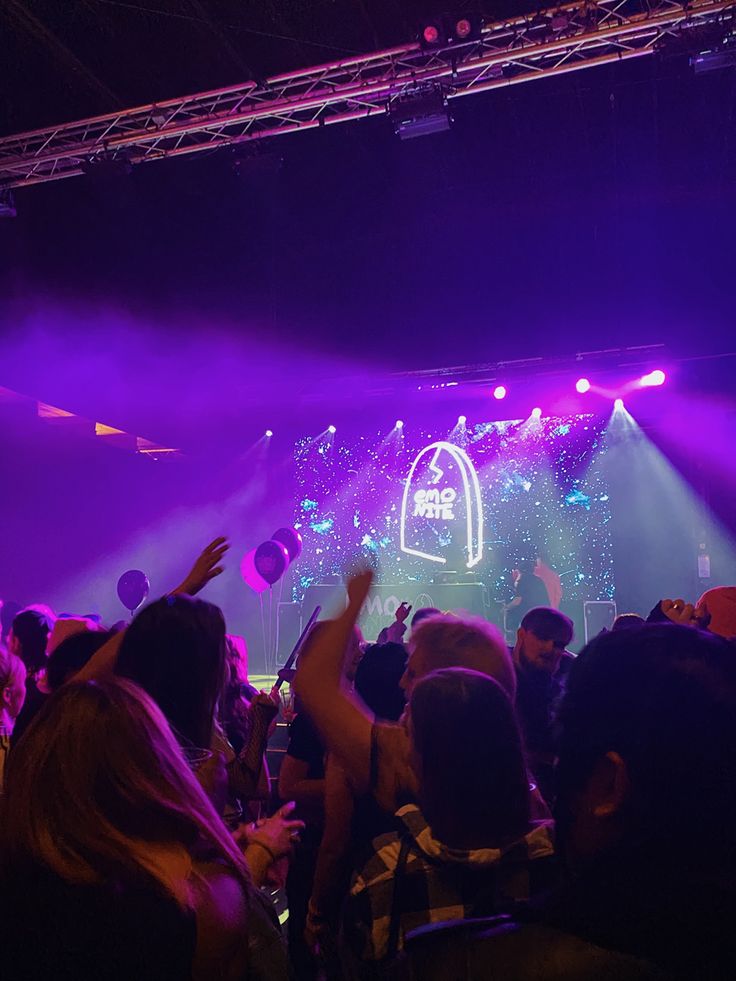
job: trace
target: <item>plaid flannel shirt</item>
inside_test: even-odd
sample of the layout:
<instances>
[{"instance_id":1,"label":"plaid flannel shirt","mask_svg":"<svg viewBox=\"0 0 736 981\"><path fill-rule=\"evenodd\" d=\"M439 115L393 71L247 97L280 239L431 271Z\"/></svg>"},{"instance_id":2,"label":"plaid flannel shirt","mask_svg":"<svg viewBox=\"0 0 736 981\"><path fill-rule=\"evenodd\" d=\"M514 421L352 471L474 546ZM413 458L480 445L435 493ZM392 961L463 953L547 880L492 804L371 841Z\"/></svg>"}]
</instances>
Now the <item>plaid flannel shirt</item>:
<instances>
[{"instance_id":1,"label":"plaid flannel shirt","mask_svg":"<svg viewBox=\"0 0 736 981\"><path fill-rule=\"evenodd\" d=\"M345 912L345 937L354 955L362 961L380 961L402 949L404 935L415 928L431 923L477 916L493 915L529 897L529 862L553 855L552 820L537 822L526 836L504 849L455 850L434 839L424 817L416 805L407 805L396 812L403 829L374 839L373 853L360 872L354 876ZM398 903L399 925L396 950L390 950L391 915L394 902ZM406 856L403 870L397 874L403 840Z\"/></svg>"}]
</instances>

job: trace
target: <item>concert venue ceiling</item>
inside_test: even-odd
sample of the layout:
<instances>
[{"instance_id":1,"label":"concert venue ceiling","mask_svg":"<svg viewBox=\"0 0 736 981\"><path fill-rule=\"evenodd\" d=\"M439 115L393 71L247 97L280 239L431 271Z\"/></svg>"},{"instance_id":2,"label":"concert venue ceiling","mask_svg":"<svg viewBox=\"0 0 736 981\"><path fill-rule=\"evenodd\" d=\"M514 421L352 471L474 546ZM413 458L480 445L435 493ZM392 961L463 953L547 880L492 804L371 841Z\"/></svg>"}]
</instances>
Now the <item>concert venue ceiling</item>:
<instances>
[{"instance_id":1,"label":"concert venue ceiling","mask_svg":"<svg viewBox=\"0 0 736 981\"><path fill-rule=\"evenodd\" d=\"M17 218L0 220L0 385L90 418L184 448L241 440L287 419L294 401L331 395L335 403L356 404L391 374L446 366L571 356L578 352L665 342L672 357L718 354L732 349L734 290L731 242L736 191L736 86L733 69L693 75L685 52L664 50L657 55L457 100L451 131L401 143L385 117L284 137L252 147L139 166L128 176L106 181L84 177L16 191ZM435 4L389 0L130 0L9 0L0 7L4 54L0 67L0 129L5 134L243 81L413 40L422 15L437 11ZM526 8L512 2L485 5L484 13L498 18Z\"/></svg>"}]
</instances>

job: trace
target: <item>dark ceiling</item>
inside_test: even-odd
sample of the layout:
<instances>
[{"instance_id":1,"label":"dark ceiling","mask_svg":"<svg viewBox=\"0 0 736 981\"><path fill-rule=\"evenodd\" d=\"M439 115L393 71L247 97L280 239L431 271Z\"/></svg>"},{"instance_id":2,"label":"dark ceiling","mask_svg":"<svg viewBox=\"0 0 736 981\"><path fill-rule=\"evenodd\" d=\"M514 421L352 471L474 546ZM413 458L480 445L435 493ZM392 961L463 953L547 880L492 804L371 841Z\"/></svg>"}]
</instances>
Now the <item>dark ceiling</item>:
<instances>
[{"instance_id":1,"label":"dark ceiling","mask_svg":"<svg viewBox=\"0 0 736 981\"><path fill-rule=\"evenodd\" d=\"M259 166L234 169L232 150L137 166L130 177L102 187L86 176L17 191L18 218L0 220L0 384L124 429L176 444L241 430L246 416L256 430L274 420L273 405L292 417L293 393L315 390L352 404L360 391L353 377L379 377L381 372L518 359L664 342L676 356L732 350L736 285L733 267L733 231L736 206L736 71L693 76L686 59L655 56L596 68L454 102L451 132L400 143L385 117L283 137L263 146ZM217 87L412 40L427 0L1 0L0 127L7 133ZM520 7L512 2L486 11L498 15Z\"/></svg>"},{"instance_id":2,"label":"dark ceiling","mask_svg":"<svg viewBox=\"0 0 736 981\"><path fill-rule=\"evenodd\" d=\"M422 15L435 10L432 0L4 0L0 6L0 34L3 38L3 57L0 61L0 117L5 134L237 83L413 40ZM522 9L520 4L504 0L486 8L495 14ZM471 6L462 0L451 5L455 9Z\"/></svg>"}]
</instances>

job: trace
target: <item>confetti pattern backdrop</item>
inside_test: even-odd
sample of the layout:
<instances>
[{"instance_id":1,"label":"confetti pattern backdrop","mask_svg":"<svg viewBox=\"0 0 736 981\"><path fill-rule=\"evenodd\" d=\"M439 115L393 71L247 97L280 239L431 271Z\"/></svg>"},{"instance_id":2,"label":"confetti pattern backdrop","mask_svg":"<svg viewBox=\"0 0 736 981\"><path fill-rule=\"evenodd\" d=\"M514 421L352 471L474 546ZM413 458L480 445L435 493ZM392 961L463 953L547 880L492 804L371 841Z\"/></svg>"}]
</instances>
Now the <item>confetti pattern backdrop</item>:
<instances>
[{"instance_id":1,"label":"confetti pattern backdrop","mask_svg":"<svg viewBox=\"0 0 736 981\"><path fill-rule=\"evenodd\" d=\"M561 576L566 603L614 598L609 495L601 460L606 451L605 420L591 415L576 415L529 421L489 422L444 433L413 430L410 425L390 433L341 438L340 433L300 441L295 448L298 499L295 523L303 535L304 547L295 599L300 599L308 586L340 576L361 551L377 565L379 582L393 583L430 581L445 568L431 561L406 554L400 550L400 522L403 491L413 460L426 445L441 439L463 448L476 467L481 487L484 522L484 556L473 571L488 587L492 601L511 597L511 571L520 559L533 558L539 548ZM437 546L450 548L438 524Z\"/></svg>"}]
</instances>

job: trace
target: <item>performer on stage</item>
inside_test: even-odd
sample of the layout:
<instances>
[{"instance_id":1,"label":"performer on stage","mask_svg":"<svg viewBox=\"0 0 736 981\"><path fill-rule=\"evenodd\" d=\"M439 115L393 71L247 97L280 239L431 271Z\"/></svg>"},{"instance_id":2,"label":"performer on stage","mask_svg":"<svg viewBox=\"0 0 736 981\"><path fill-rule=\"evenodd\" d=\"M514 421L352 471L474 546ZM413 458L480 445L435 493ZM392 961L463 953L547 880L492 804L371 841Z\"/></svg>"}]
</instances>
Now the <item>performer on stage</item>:
<instances>
[{"instance_id":1,"label":"performer on stage","mask_svg":"<svg viewBox=\"0 0 736 981\"><path fill-rule=\"evenodd\" d=\"M515 597L506 606L506 630L516 630L527 612L536 607L546 607L550 603L546 587L542 580L535 575L534 564L531 560L521 560L518 565L518 569L513 571Z\"/></svg>"}]
</instances>

